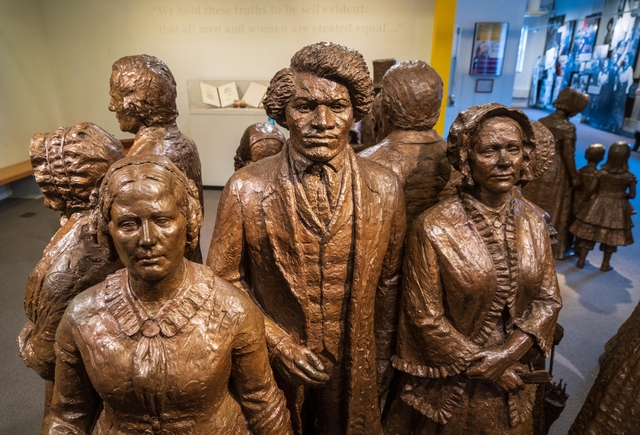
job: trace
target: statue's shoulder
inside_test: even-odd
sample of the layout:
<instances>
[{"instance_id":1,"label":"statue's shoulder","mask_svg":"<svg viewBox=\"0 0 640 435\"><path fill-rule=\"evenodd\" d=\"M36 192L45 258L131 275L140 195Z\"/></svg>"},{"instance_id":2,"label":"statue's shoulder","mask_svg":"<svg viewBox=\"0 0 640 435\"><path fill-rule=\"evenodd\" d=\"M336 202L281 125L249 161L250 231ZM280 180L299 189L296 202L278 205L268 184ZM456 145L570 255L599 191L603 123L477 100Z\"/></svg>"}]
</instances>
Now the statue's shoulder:
<instances>
[{"instance_id":1,"label":"statue's shoulder","mask_svg":"<svg viewBox=\"0 0 640 435\"><path fill-rule=\"evenodd\" d=\"M236 287L227 281L211 273L211 283L213 296L216 300L216 305L229 316L234 317L238 316L257 315L257 308L254 302L245 291Z\"/></svg>"},{"instance_id":2,"label":"statue's shoulder","mask_svg":"<svg viewBox=\"0 0 640 435\"><path fill-rule=\"evenodd\" d=\"M360 155L356 155L354 161L362 175L372 184L385 185L393 184L397 179L397 175L390 169L381 163L377 162L376 159L369 158L365 158Z\"/></svg>"},{"instance_id":3,"label":"statue's shoulder","mask_svg":"<svg viewBox=\"0 0 640 435\"><path fill-rule=\"evenodd\" d=\"M414 226L418 226L424 231L432 235L437 238L440 233L453 231L457 225L463 224L468 221L468 217L458 195L444 199L421 214L416 220Z\"/></svg>"},{"instance_id":4,"label":"statue's shoulder","mask_svg":"<svg viewBox=\"0 0 640 435\"><path fill-rule=\"evenodd\" d=\"M520 194L514 196L514 200L518 211L525 219L538 225L546 227L551 226L551 217L545 210L530 201Z\"/></svg>"},{"instance_id":5,"label":"statue's shoulder","mask_svg":"<svg viewBox=\"0 0 640 435\"><path fill-rule=\"evenodd\" d=\"M105 312L108 308L111 301L118 298L122 291L123 274L125 273L125 269L121 269L106 277L105 280L87 289L75 296L68 306L65 315L74 323L88 322L90 318Z\"/></svg>"},{"instance_id":6,"label":"statue's shoulder","mask_svg":"<svg viewBox=\"0 0 640 435\"><path fill-rule=\"evenodd\" d=\"M357 154L359 156L367 159L371 159L375 160L380 158L387 154L390 151L389 142L386 138L384 140L377 144L365 149Z\"/></svg>"}]
</instances>

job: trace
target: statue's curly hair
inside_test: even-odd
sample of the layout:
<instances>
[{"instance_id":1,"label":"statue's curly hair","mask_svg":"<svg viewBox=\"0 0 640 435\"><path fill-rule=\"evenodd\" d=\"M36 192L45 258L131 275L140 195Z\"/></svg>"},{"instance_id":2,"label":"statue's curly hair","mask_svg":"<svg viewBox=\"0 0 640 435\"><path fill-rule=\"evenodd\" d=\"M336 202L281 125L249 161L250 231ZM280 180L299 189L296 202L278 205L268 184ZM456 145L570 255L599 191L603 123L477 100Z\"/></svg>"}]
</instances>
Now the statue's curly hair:
<instances>
[{"instance_id":1,"label":"statue's curly hair","mask_svg":"<svg viewBox=\"0 0 640 435\"><path fill-rule=\"evenodd\" d=\"M144 180L153 180L162 184L167 188L167 192L174 198L181 214L186 218L187 247L194 250L198 245L199 232L203 222L203 216L198 194L198 189L194 182L188 179L183 172L164 156L150 155L142 156L130 156L116 162L109 170L100 184L98 204L93 214L93 220L99 244L109 260L113 261L118 258L108 226L111 219L111 208L118 194L126 184Z\"/></svg>"},{"instance_id":2,"label":"statue's curly hair","mask_svg":"<svg viewBox=\"0 0 640 435\"><path fill-rule=\"evenodd\" d=\"M275 120L280 125L286 128L285 110L295 91L294 77L296 73L308 73L318 77L328 79L344 85L349 91L355 120L360 120L371 111L374 96L373 89L373 83L363 56L358 51L340 45L328 42L322 42L305 46L292 57L290 67L278 71L272 79L263 102L267 115Z\"/></svg>"},{"instance_id":3,"label":"statue's curly hair","mask_svg":"<svg viewBox=\"0 0 640 435\"><path fill-rule=\"evenodd\" d=\"M144 126L164 125L173 121L178 117L178 111L176 101L177 95L176 82L167 65L161 60L153 56L144 54L122 57L113 64L112 70L116 75L116 85L123 90L123 98L122 105L127 114L138 120Z\"/></svg>"}]
</instances>

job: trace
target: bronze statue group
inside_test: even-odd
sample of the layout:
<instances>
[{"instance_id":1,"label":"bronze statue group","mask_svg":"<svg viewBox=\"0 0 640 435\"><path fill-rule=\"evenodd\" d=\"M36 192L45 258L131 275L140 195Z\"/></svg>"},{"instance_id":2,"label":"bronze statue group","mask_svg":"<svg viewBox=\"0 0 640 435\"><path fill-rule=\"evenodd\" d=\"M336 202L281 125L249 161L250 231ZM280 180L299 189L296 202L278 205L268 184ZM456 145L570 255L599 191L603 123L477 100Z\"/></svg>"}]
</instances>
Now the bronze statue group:
<instances>
[{"instance_id":1,"label":"bronze statue group","mask_svg":"<svg viewBox=\"0 0 640 435\"><path fill-rule=\"evenodd\" d=\"M562 304L554 262L569 249L569 231L575 234L580 267L596 242L605 252L604 271L616 247L632 243L629 199L635 196L635 177L628 171L629 145L617 143L610 148L608 162L598 171L604 148L590 147L589 168L575 169L575 129L566 118L584 109L587 97L569 88L558 96L557 112L537 123L522 112L494 103L472 107L458 115L445 141L433 129L439 117L444 84L435 70L422 61L407 61L391 66L375 88L365 62L359 52L331 42L305 46L272 79L263 103L268 116L289 132L289 139L268 122L247 127L235 159L236 170L222 192L205 266L202 262L199 235L203 217L201 168L196 145L176 127L176 83L168 67L156 57L144 55L121 58L113 65L109 109L115 113L122 130L136 134L129 156L114 137L90 122L34 136L29 147L36 177L47 206L62 213L61 225L28 280L24 307L29 319L17 339L21 357L45 380L45 414L41 434L278 434L318 435L540 434L534 416L550 378L543 368L554 343L557 317ZM636 389L619 380L602 384L588 400L571 433L633 433L640 423ZM640 369L620 354L636 344L638 323L630 320L608 347L603 370L636 380ZM366 117L378 144L357 154L349 144L351 126ZM571 217L573 188L579 189L581 209ZM527 192L538 194L551 205L538 201Z\"/></svg>"}]
</instances>

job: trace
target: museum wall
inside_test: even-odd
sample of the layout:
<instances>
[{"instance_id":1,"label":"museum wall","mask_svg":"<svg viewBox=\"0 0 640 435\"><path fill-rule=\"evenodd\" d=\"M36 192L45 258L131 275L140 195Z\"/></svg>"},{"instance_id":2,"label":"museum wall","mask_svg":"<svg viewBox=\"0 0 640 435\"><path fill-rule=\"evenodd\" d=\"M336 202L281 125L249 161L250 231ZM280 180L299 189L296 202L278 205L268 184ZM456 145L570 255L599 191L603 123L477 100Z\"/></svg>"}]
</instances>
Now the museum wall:
<instances>
[{"instance_id":1,"label":"museum wall","mask_svg":"<svg viewBox=\"0 0 640 435\"><path fill-rule=\"evenodd\" d=\"M544 16L525 17L524 21L524 25L528 27L527 37L527 41L522 71L516 73L515 77L513 98L527 98L531 85L532 74L538 58L544 52L547 30L548 15L542 15Z\"/></svg>"},{"instance_id":2,"label":"museum wall","mask_svg":"<svg viewBox=\"0 0 640 435\"><path fill-rule=\"evenodd\" d=\"M179 0L40 0L45 30L48 39L56 86L62 93L61 109L64 122L70 124L89 119L112 131L118 131L115 117L107 111L109 78L112 63L121 56L144 53L155 55L167 63L175 75L178 86L179 125L188 135L190 131L186 85L188 79L254 79L269 80L277 70L287 66L292 55L305 44L326 40L357 48L370 63L374 58L395 57L401 60L415 58L430 60L434 0L423 1L401 0L390 2L383 0L366 1L358 0L320 0L315 2L288 0L251 1Z\"/></svg>"},{"instance_id":3,"label":"museum wall","mask_svg":"<svg viewBox=\"0 0 640 435\"><path fill-rule=\"evenodd\" d=\"M118 58L127 55L145 53L164 59L174 73L178 86L179 128L190 134L189 109L186 85L189 79L269 80L275 72L289 64L290 57L305 44L326 40L356 48L364 55L371 67L371 59L388 57L430 60L435 1L398 0L393 2L382 0L321 0L313 2L290 0L251 1L177 0L1 0L2 7L10 12L1 14L3 60L1 69L8 79L3 80L4 107L3 125L12 126L10 138L3 134L0 167L27 159L29 138L33 133L85 121L95 122L122 139L131 136L120 132L114 115L107 110L111 65Z\"/></svg>"},{"instance_id":4,"label":"museum wall","mask_svg":"<svg viewBox=\"0 0 640 435\"><path fill-rule=\"evenodd\" d=\"M515 68L518 46L526 8L526 1L500 0L457 0L456 26L460 26L460 33L457 56L457 62L455 70L452 74L449 93L455 95L455 105L447 108L445 127L445 136L459 112L472 106L496 101L506 105L511 105L515 74ZM472 56L475 22L505 22L509 24L505 55L502 75L494 77L469 75ZM475 93L475 87L477 78L489 78L494 80L492 93Z\"/></svg>"},{"instance_id":5,"label":"museum wall","mask_svg":"<svg viewBox=\"0 0 640 435\"><path fill-rule=\"evenodd\" d=\"M567 21L581 19L590 14L603 11L605 0L555 0L555 15L565 15L565 20Z\"/></svg>"},{"instance_id":6,"label":"museum wall","mask_svg":"<svg viewBox=\"0 0 640 435\"><path fill-rule=\"evenodd\" d=\"M29 138L36 132L54 129L61 121L58 96L55 89L50 59L45 42L46 38L41 19L39 3L35 1L15 0L1 0L0 6L0 98L2 105L0 120L0 167L8 166L28 159Z\"/></svg>"}]
</instances>

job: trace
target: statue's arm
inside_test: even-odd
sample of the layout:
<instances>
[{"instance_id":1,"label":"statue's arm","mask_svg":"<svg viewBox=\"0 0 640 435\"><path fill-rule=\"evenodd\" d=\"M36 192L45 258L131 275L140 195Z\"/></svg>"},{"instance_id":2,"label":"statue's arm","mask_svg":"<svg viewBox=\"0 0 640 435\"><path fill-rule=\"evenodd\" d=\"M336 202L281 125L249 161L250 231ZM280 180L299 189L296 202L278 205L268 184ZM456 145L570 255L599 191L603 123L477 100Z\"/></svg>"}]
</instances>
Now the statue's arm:
<instances>
[{"instance_id":1,"label":"statue's arm","mask_svg":"<svg viewBox=\"0 0 640 435\"><path fill-rule=\"evenodd\" d=\"M628 186L629 191L627 195L627 199L634 199L636 196L636 187L637 181L634 175L632 173L630 179L629 188Z\"/></svg>"},{"instance_id":2,"label":"statue's arm","mask_svg":"<svg viewBox=\"0 0 640 435\"><path fill-rule=\"evenodd\" d=\"M245 238L242 208L232 182L228 182L224 189L219 202L214 230L208 253L206 264L213 270L215 274L239 288L246 290L244 263Z\"/></svg>"},{"instance_id":3,"label":"statue's arm","mask_svg":"<svg viewBox=\"0 0 640 435\"><path fill-rule=\"evenodd\" d=\"M388 389L393 371L390 364L390 360L395 350L396 335L398 319L399 291L401 280L402 255L406 230L406 216L404 196L398 180L396 180L396 193L391 216L392 224L389 242L377 288L375 304L375 327L377 354L377 378L379 395L384 397L384 392Z\"/></svg>"},{"instance_id":4,"label":"statue's arm","mask_svg":"<svg viewBox=\"0 0 640 435\"><path fill-rule=\"evenodd\" d=\"M245 315L239 325L232 356L232 378L243 413L253 434L260 435L281 435L292 434L290 416L283 393L276 384L269 362L269 358L265 340L265 333L263 316L254 305L247 300Z\"/></svg>"},{"instance_id":5,"label":"statue's arm","mask_svg":"<svg viewBox=\"0 0 640 435\"><path fill-rule=\"evenodd\" d=\"M75 284L81 278L77 273L55 272L48 275L43 281L40 296L37 318L35 322L28 321L23 328L18 338L19 352L26 365L34 370L44 379L53 380L56 356L54 349L56 330L70 300L76 295Z\"/></svg>"},{"instance_id":6,"label":"statue's arm","mask_svg":"<svg viewBox=\"0 0 640 435\"><path fill-rule=\"evenodd\" d=\"M240 200L232 180L225 186L220 199L214 231L209 249L206 263L214 272L218 276L250 294L250 283L245 271L246 255L246 246L244 224L244 217ZM271 352L281 341L289 336L282 328L267 316L263 314L265 323L267 343Z\"/></svg>"},{"instance_id":7,"label":"statue's arm","mask_svg":"<svg viewBox=\"0 0 640 435\"><path fill-rule=\"evenodd\" d=\"M562 141L562 157L570 177L572 185L575 187L581 185L581 178L579 173L576 168L575 159L576 135L575 128L572 124L571 134L567 135Z\"/></svg>"},{"instance_id":8,"label":"statue's arm","mask_svg":"<svg viewBox=\"0 0 640 435\"><path fill-rule=\"evenodd\" d=\"M88 435L97 412L99 402L98 397L88 377L79 351L77 347L70 318L66 313L60 322L56 338L56 357L55 382L50 413L45 419L40 434L45 435Z\"/></svg>"},{"instance_id":9,"label":"statue's arm","mask_svg":"<svg viewBox=\"0 0 640 435\"><path fill-rule=\"evenodd\" d=\"M545 225L539 225L533 229L539 232L531 238L542 246L540 250L543 254L539 259L540 263L539 267L543 274L543 278L538 293L532 300L529 307L521 318L515 320L515 325L522 331L530 336L544 354L548 356L553 342L553 336L558 315L562 305L562 301L558 283L554 260L548 235L548 231Z\"/></svg>"},{"instance_id":10,"label":"statue's arm","mask_svg":"<svg viewBox=\"0 0 640 435\"><path fill-rule=\"evenodd\" d=\"M476 355L480 348L458 330L448 319L444 304L444 290L441 275L441 265L432 243L427 234L427 228L431 223L425 220L418 219L412 227L407 238L405 250L403 269L402 294L400 305L400 326L405 334L411 334L416 347L423 350L415 363L425 367L434 377L450 376L465 370ZM401 357L403 343L399 341L397 352ZM452 267L469 267L466 265L453 263Z\"/></svg>"}]
</instances>

